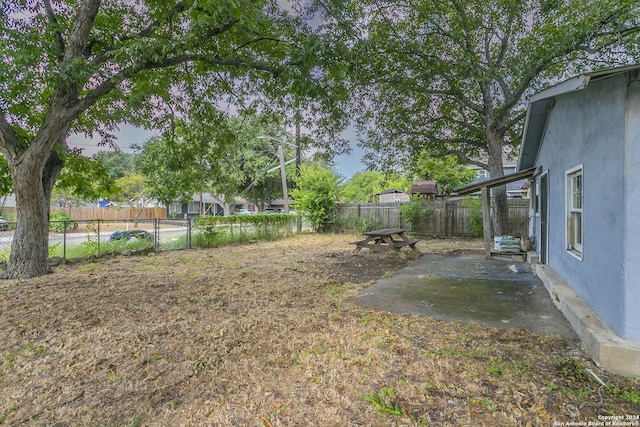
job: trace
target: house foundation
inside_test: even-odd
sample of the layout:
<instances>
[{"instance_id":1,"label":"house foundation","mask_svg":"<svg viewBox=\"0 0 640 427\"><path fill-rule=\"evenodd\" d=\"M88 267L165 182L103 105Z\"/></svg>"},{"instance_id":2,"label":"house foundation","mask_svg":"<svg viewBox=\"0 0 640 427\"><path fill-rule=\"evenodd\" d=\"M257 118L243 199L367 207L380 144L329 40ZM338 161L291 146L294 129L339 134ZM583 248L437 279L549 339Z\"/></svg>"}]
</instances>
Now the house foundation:
<instances>
[{"instance_id":1,"label":"house foundation","mask_svg":"<svg viewBox=\"0 0 640 427\"><path fill-rule=\"evenodd\" d=\"M626 376L640 378L640 342L625 339L619 336L607 325L601 319L577 293L548 265L536 264L532 263L532 269L543 283L554 303L568 321L580 338L586 351L598 366L607 371Z\"/></svg>"}]
</instances>

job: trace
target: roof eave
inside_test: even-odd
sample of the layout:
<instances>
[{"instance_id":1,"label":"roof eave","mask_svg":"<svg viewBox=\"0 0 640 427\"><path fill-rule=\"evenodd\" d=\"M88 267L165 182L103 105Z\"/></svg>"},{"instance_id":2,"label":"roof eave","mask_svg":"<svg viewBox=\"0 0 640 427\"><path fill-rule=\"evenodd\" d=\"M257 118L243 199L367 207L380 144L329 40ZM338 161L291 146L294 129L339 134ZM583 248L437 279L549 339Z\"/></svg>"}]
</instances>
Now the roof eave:
<instances>
[{"instance_id":1,"label":"roof eave","mask_svg":"<svg viewBox=\"0 0 640 427\"><path fill-rule=\"evenodd\" d=\"M534 167L547 124L548 113L554 104L555 97L580 90L585 89L593 79L605 78L617 74L640 69L640 63L626 66L586 73L570 79L537 93L530 97L518 162L517 170L523 170Z\"/></svg>"}]
</instances>

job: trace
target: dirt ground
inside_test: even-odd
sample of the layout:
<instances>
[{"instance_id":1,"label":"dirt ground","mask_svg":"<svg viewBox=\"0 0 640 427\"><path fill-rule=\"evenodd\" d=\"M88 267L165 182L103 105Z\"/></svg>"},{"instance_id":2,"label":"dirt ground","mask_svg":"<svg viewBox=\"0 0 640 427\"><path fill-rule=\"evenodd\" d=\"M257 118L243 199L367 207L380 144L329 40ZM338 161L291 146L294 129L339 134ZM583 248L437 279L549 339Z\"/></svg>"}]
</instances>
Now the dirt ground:
<instances>
[{"instance_id":1,"label":"dirt ground","mask_svg":"<svg viewBox=\"0 0 640 427\"><path fill-rule=\"evenodd\" d=\"M364 252L351 256L353 236L303 235L282 240L199 250L167 252L148 256L115 258L58 267L44 278L0 282L0 425L21 426L511 426L610 425L638 425L640 382L601 371L586 358L578 343L554 336L542 336L522 330L503 330L366 309L353 303L358 290L408 264L395 254ZM479 242L428 240L417 245L424 252L457 253L481 248Z\"/></svg>"}]
</instances>

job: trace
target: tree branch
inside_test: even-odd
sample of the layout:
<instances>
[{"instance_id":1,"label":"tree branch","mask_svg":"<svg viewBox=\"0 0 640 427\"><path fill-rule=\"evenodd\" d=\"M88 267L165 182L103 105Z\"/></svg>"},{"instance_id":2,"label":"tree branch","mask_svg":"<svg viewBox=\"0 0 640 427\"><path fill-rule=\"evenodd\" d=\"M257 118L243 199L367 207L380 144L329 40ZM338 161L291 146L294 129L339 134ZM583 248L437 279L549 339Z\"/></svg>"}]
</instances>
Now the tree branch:
<instances>
[{"instance_id":1,"label":"tree branch","mask_svg":"<svg viewBox=\"0 0 640 427\"><path fill-rule=\"evenodd\" d=\"M234 49L235 52L239 51L248 46L262 41L272 41L278 43L287 44L291 45L291 44L279 39L268 37L258 37L258 38L248 41L238 46Z\"/></svg>"},{"instance_id":2,"label":"tree branch","mask_svg":"<svg viewBox=\"0 0 640 427\"><path fill-rule=\"evenodd\" d=\"M65 45L62 34L59 28L59 24L55 15L52 8L49 0L44 0L44 5L48 19L54 29L54 37L56 42L56 46L58 51L58 60L61 61L63 60L65 49Z\"/></svg>"},{"instance_id":3,"label":"tree branch","mask_svg":"<svg viewBox=\"0 0 640 427\"><path fill-rule=\"evenodd\" d=\"M438 117L432 117L431 120L435 121L442 120L456 124L462 127L478 133L483 135L484 129L474 125L468 120L462 121L464 120L455 119L454 117L447 115L442 115Z\"/></svg>"},{"instance_id":4,"label":"tree branch","mask_svg":"<svg viewBox=\"0 0 640 427\"><path fill-rule=\"evenodd\" d=\"M436 132L426 132L423 130L412 131L406 129L396 133L397 135L406 136L414 136L420 137L421 140L430 140L442 145L450 144L457 145L464 145L475 149L486 150L487 148L486 144L482 143L470 138L461 137L459 138L444 138L436 134ZM393 136L395 134L389 134Z\"/></svg>"},{"instance_id":5,"label":"tree branch","mask_svg":"<svg viewBox=\"0 0 640 427\"><path fill-rule=\"evenodd\" d=\"M92 27L100 6L100 0L84 0L81 4L76 15L75 21L64 54L63 60L68 61L72 59L83 55L85 50L88 38L91 32Z\"/></svg>"},{"instance_id":6,"label":"tree branch","mask_svg":"<svg viewBox=\"0 0 640 427\"><path fill-rule=\"evenodd\" d=\"M288 61L282 66L277 67L262 63L246 61L242 59L230 59L222 58L216 55L212 57L202 56L195 54L187 54L185 55L169 58L156 62L147 62L138 64L126 69L122 70L104 81L88 93L77 103L75 110L76 116L89 108L99 99L107 94L123 81L132 77L143 71L155 69L167 68L184 63L191 62L201 62L207 64L226 67L245 67L270 73L275 77L279 76L285 69L286 66L295 66L303 61Z\"/></svg>"},{"instance_id":7,"label":"tree branch","mask_svg":"<svg viewBox=\"0 0 640 427\"><path fill-rule=\"evenodd\" d=\"M488 169L488 164L486 163L470 157L461 151L457 150L448 150L444 152L443 151L442 156L453 155L457 156L463 163L470 164L477 166L483 169Z\"/></svg>"},{"instance_id":8,"label":"tree branch","mask_svg":"<svg viewBox=\"0 0 640 427\"><path fill-rule=\"evenodd\" d=\"M126 41L133 40L139 38L144 38L149 37L153 34L155 29L162 23L156 19L146 27L134 35L125 36L117 40L121 43ZM113 52L119 48L112 46L100 54L95 56L91 62L95 65L101 64L107 61L109 53ZM92 53L89 51L84 55L88 57ZM176 7L174 10L178 11L183 10Z\"/></svg>"},{"instance_id":9,"label":"tree branch","mask_svg":"<svg viewBox=\"0 0 640 427\"><path fill-rule=\"evenodd\" d=\"M20 143L19 139L9 123L7 121L4 115L0 115L0 147L4 149L3 152L9 162L13 161L21 155L24 151L24 149Z\"/></svg>"},{"instance_id":10,"label":"tree branch","mask_svg":"<svg viewBox=\"0 0 640 427\"><path fill-rule=\"evenodd\" d=\"M239 21L236 19L230 19L226 23L207 32L205 37L208 39L222 34L230 30ZM144 29L132 36L122 37L121 41L133 40L137 38L143 38L151 36L154 30L160 23L159 21L155 21L150 24ZM90 62L95 65L102 64L108 60L110 53L115 51L119 48L114 46L98 55ZM173 50L176 51L187 52L192 46L184 45L175 46ZM176 7L174 11L179 12L184 9Z\"/></svg>"},{"instance_id":11,"label":"tree branch","mask_svg":"<svg viewBox=\"0 0 640 427\"><path fill-rule=\"evenodd\" d=\"M526 116L526 110L524 110L520 112L513 118L505 122L501 129L503 131L510 129L514 126L520 121L524 119Z\"/></svg>"}]
</instances>

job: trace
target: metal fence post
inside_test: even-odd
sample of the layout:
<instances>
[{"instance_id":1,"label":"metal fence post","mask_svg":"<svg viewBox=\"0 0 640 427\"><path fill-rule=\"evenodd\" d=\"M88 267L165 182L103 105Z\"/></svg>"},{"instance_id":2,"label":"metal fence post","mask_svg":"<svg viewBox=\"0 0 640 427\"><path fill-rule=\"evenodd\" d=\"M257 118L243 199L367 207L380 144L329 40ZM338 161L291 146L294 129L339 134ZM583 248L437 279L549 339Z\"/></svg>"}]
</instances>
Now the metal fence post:
<instances>
[{"instance_id":1,"label":"metal fence post","mask_svg":"<svg viewBox=\"0 0 640 427\"><path fill-rule=\"evenodd\" d=\"M63 263L66 263L66 247L67 227L67 221L64 221L63 224Z\"/></svg>"},{"instance_id":2,"label":"metal fence post","mask_svg":"<svg viewBox=\"0 0 640 427\"><path fill-rule=\"evenodd\" d=\"M100 219L98 219L97 222L97 256L100 257Z\"/></svg>"},{"instance_id":3,"label":"metal fence post","mask_svg":"<svg viewBox=\"0 0 640 427\"><path fill-rule=\"evenodd\" d=\"M187 220L187 249L191 249L192 247L192 225L191 220L189 217Z\"/></svg>"},{"instance_id":4,"label":"metal fence post","mask_svg":"<svg viewBox=\"0 0 640 427\"><path fill-rule=\"evenodd\" d=\"M160 222L159 218L155 217L153 221L154 233L154 248L157 252L158 251L160 247Z\"/></svg>"}]
</instances>

